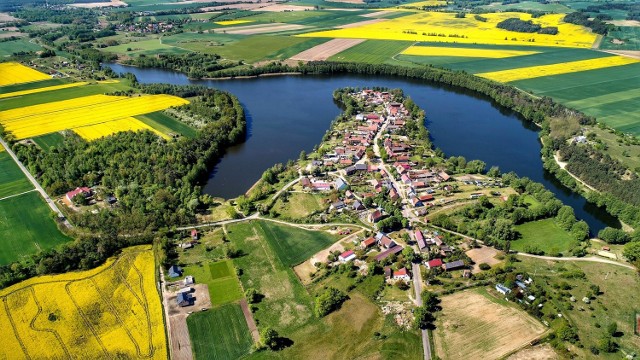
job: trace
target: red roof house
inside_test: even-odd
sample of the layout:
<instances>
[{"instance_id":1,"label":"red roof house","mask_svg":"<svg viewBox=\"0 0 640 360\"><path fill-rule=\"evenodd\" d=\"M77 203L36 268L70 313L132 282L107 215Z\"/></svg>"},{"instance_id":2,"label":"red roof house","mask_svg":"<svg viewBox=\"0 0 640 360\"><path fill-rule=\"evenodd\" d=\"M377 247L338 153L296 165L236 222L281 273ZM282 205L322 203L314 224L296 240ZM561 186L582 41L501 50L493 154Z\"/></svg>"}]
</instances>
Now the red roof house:
<instances>
[{"instance_id":1,"label":"red roof house","mask_svg":"<svg viewBox=\"0 0 640 360\"><path fill-rule=\"evenodd\" d=\"M76 189L66 193L66 196L69 201L72 201L74 197L80 194L81 194L86 197L90 196L91 194L91 189L87 187L77 187Z\"/></svg>"},{"instance_id":2,"label":"red roof house","mask_svg":"<svg viewBox=\"0 0 640 360\"><path fill-rule=\"evenodd\" d=\"M426 265L428 269L440 267L444 264L443 263L441 259L434 259L427 262Z\"/></svg>"}]
</instances>

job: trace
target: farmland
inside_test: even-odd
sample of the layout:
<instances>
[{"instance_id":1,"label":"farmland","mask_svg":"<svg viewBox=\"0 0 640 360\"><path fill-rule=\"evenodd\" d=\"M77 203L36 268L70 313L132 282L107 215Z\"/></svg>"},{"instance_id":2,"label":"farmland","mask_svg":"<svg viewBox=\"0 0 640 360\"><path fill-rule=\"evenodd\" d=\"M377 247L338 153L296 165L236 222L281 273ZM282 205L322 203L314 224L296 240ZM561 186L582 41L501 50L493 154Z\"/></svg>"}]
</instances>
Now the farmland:
<instances>
[{"instance_id":1,"label":"farmland","mask_svg":"<svg viewBox=\"0 0 640 360\"><path fill-rule=\"evenodd\" d=\"M0 94L0 99L25 95L38 93L57 90L87 85L87 82L74 82L76 83L71 83L38 88L13 92Z\"/></svg>"},{"instance_id":2,"label":"farmland","mask_svg":"<svg viewBox=\"0 0 640 360\"><path fill-rule=\"evenodd\" d=\"M48 134L39 136L32 140L43 150L47 151L54 147L58 146L62 144L64 140L64 136L58 132Z\"/></svg>"},{"instance_id":3,"label":"farmland","mask_svg":"<svg viewBox=\"0 0 640 360\"><path fill-rule=\"evenodd\" d=\"M150 131L154 132L160 136L168 139L169 137L146 124L132 117L124 118L97 124L75 128L74 131L85 140L90 141L122 131Z\"/></svg>"},{"instance_id":4,"label":"farmland","mask_svg":"<svg viewBox=\"0 0 640 360\"><path fill-rule=\"evenodd\" d=\"M0 63L0 73L2 76L0 79L0 86L12 85L17 84L47 80L52 78L48 75L40 72L18 63L12 62L8 62L4 63Z\"/></svg>"},{"instance_id":5,"label":"farmland","mask_svg":"<svg viewBox=\"0 0 640 360\"><path fill-rule=\"evenodd\" d=\"M523 224L516 226L516 230L521 233L521 238L511 242L511 249L518 251L531 252L526 250L535 248L547 254L551 254L564 253L571 247L571 243L575 241L572 237L571 234L559 227L553 219L544 219Z\"/></svg>"},{"instance_id":6,"label":"farmland","mask_svg":"<svg viewBox=\"0 0 640 360\"><path fill-rule=\"evenodd\" d=\"M212 309L206 312L200 312L187 317L187 323L188 327L195 359L199 360L206 359L216 360L231 359L236 359L249 353L253 342L242 311L238 304L228 304L217 308Z\"/></svg>"},{"instance_id":7,"label":"farmland","mask_svg":"<svg viewBox=\"0 0 640 360\"><path fill-rule=\"evenodd\" d=\"M199 283L207 284L209 290L211 301L214 306L220 305L236 301L242 298L243 294L234 269L233 264L228 260L207 264L200 263L184 267L185 275L192 275Z\"/></svg>"},{"instance_id":8,"label":"farmland","mask_svg":"<svg viewBox=\"0 0 640 360\"><path fill-rule=\"evenodd\" d=\"M123 356L129 358L166 358L166 343L160 299L155 286L155 272L153 255L149 246L128 248L116 259L111 259L105 264L92 270L61 275L36 277L0 291L4 306L0 308L0 323L6 329L3 346L0 351L3 357L16 358L56 358L69 357L74 358Z\"/></svg>"},{"instance_id":9,"label":"farmland","mask_svg":"<svg viewBox=\"0 0 640 360\"><path fill-rule=\"evenodd\" d=\"M4 152L4 147L0 146L0 169L3 169L0 173L0 198L2 198L33 189L33 185L28 180L17 165L13 160L8 153Z\"/></svg>"},{"instance_id":10,"label":"farmland","mask_svg":"<svg viewBox=\"0 0 640 360\"><path fill-rule=\"evenodd\" d=\"M400 53L412 44L411 42L401 41L375 40L368 40L363 43L357 45L351 48L341 52L329 58L329 60L336 61L347 61L367 63L385 63L391 61L393 57Z\"/></svg>"},{"instance_id":11,"label":"farmland","mask_svg":"<svg viewBox=\"0 0 640 360\"><path fill-rule=\"evenodd\" d=\"M131 98L118 96L95 95L38 105L29 106L0 112L0 123L4 126L5 130L12 133L16 138L21 139L63 130L98 124L165 109L169 107L182 105L188 103L187 101L173 96L161 95L140 96ZM104 135L110 135L110 129L106 127Z\"/></svg>"},{"instance_id":12,"label":"farmland","mask_svg":"<svg viewBox=\"0 0 640 360\"><path fill-rule=\"evenodd\" d=\"M531 51L509 50L506 49L500 50L487 49L450 47L438 47L416 46L412 46L402 52L403 55L432 56L454 56L467 57L490 58L504 58L536 54L539 53L536 51Z\"/></svg>"},{"instance_id":13,"label":"farmland","mask_svg":"<svg viewBox=\"0 0 640 360\"><path fill-rule=\"evenodd\" d=\"M438 318L435 333L435 341L437 352L442 359L477 358L500 358L528 343L545 332L545 327L527 314L513 305L492 296L483 289L476 289L456 293L442 298L442 311Z\"/></svg>"}]
</instances>

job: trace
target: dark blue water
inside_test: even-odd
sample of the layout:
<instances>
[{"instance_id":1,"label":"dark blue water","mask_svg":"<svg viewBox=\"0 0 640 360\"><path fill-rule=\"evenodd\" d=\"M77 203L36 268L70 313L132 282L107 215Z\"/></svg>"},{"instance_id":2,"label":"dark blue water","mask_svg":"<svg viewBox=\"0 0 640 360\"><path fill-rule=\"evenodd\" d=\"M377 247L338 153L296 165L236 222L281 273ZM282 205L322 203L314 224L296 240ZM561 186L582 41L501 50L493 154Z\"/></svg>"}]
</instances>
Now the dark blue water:
<instances>
[{"instance_id":1,"label":"dark blue water","mask_svg":"<svg viewBox=\"0 0 640 360\"><path fill-rule=\"evenodd\" d=\"M204 192L216 196L231 198L244 193L259 179L264 170L276 163L298 158L301 150L309 152L318 144L331 122L341 111L332 100L332 91L342 87L374 87L402 88L427 114L426 124L436 145L449 156L464 156L468 160L479 159L487 163L488 167L496 165L504 172L513 171L543 184L562 201L575 209L576 216L586 221L594 233L607 226L619 227L618 220L562 185L543 169L540 154L541 147L536 129L512 112L493 104L490 100L467 91L430 84L422 81L399 78L346 75L326 76L278 76L247 79L192 81L182 74L158 69L141 69L112 64L112 69L117 72L131 72L143 83L199 84L231 92L240 99L248 115L248 137L246 142L230 149L213 171Z\"/></svg>"}]
</instances>

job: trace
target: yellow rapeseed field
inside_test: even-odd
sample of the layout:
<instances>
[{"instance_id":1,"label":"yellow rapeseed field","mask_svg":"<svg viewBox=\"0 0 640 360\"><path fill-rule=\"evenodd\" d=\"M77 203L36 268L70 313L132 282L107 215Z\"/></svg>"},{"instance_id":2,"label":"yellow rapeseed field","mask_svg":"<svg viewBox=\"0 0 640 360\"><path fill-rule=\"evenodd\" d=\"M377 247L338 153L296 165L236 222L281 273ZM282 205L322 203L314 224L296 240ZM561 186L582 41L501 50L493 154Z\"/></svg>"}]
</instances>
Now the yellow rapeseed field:
<instances>
[{"instance_id":1,"label":"yellow rapeseed field","mask_svg":"<svg viewBox=\"0 0 640 360\"><path fill-rule=\"evenodd\" d=\"M0 94L0 99L25 95L42 92L51 91L69 88L87 85L89 82L75 82L77 83L72 83L60 85L45 87L33 89Z\"/></svg>"},{"instance_id":2,"label":"yellow rapeseed field","mask_svg":"<svg viewBox=\"0 0 640 360\"><path fill-rule=\"evenodd\" d=\"M520 45L574 47L590 48L597 37L587 28L572 24L562 22L563 14L552 14L533 19L530 14L509 12L481 14L488 19L486 23L476 20L472 15L464 18L455 18L455 13L433 12L421 12L406 16L351 28L314 32L297 35L303 37L346 38L413 41L428 42L493 44L506 45ZM496 28L497 23L509 18L519 18L523 20L531 20L535 23L544 26L556 26L560 32L556 35L521 33Z\"/></svg>"},{"instance_id":3,"label":"yellow rapeseed field","mask_svg":"<svg viewBox=\"0 0 640 360\"><path fill-rule=\"evenodd\" d=\"M507 82L554 75L605 68L630 64L638 62L638 60L620 56L612 56L608 57L584 60L561 63L520 68L492 72L480 73L475 75L501 82Z\"/></svg>"},{"instance_id":4,"label":"yellow rapeseed field","mask_svg":"<svg viewBox=\"0 0 640 360\"><path fill-rule=\"evenodd\" d=\"M0 291L0 325L4 330L0 358L17 359L65 358L96 359L126 358L131 359L167 359L166 342L160 297L155 286L155 276L154 257L150 246L139 246L126 249L117 259L111 259L101 267L88 271L33 278Z\"/></svg>"},{"instance_id":5,"label":"yellow rapeseed field","mask_svg":"<svg viewBox=\"0 0 640 360\"><path fill-rule=\"evenodd\" d=\"M401 53L407 55L430 56L443 56L466 57L489 58L503 58L528 55L537 54L537 51L524 51L500 49L483 49L469 48L447 47L411 46Z\"/></svg>"},{"instance_id":6,"label":"yellow rapeseed field","mask_svg":"<svg viewBox=\"0 0 640 360\"><path fill-rule=\"evenodd\" d=\"M74 99L24 107L0 112L0 122L6 131L10 132L18 139L22 139L59 131L103 123L166 109L170 107L183 105L189 102L176 96L164 95L151 95L131 97L119 96L94 95Z\"/></svg>"},{"instance_id":7,"label":"yellow rapeseed field","mask_svg":"<svg viewBox=\"0 0 640 360\"><path fill-rule=\"evenodd\" d=\"M216 24L224 26L241 24L253 22L252 20L226 20L228 21L223 21L213 22Z\"/></svg>"},{"instance_id":8,"label":"yellow rapeseed field","mask_svg":"<svg viewBox=\"0 0 640 360\"><path fill-rule=\"evenodd\" d=\"M149 130L169 140L169 137L139 120L131 117L115 120L93 125L86 126L72 129L85 140L90 141L119 132L128 131L134 131Z\"/></svg>"},{"instance_id":9,"label":"yellow rapeseed field","mask_svg":"<svg viewBox=\"0 0 640 360\"><path fill-rule=\"evenodd\" d=\"M49 75L40 72L18 63L14 62L7 62L3 63L0 63L0 86L10 85L24 83L52 79Z\"/></svg>"}]
</instances>

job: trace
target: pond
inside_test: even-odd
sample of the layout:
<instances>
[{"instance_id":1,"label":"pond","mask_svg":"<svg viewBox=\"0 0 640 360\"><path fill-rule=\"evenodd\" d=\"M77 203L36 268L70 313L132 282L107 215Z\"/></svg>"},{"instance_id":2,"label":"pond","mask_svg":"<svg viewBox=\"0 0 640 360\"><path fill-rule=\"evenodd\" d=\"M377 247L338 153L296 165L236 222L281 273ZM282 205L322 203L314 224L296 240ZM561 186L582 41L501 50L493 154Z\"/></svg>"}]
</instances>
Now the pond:
<instances>
[{"instance_id":1,"label":"pond","mask_svg":"<svg viewBox=\"0 0 640 360\"><path fill-rule=\"evenodd\" d=\"M577 217L586 221L594 233L607 226L620 227L619 222L605 211L565 187L543 168L540 156L541 145L538 138L537 128L524 121L515 113L499 106L488 99L472 92L412 79L372 76L346 75L320 76L270 76L246 79L191 81L184 74L158 69L143 69L112 64L111 68L117 73L131 72L143 83L199 84L231 92L241 100L247 114L248 134L245 142L231 148L213 170L204 192L218 197L231 198L244 193L257 181L265 170L276 163L284 163L291 159L297 159L302 149L309 153L319 143L331 122L342 111L332 100L333 90L343 87L375 87L400 88L427 112L426 125L430 132L435 147L442 149L447 156L463 156L468 160L478 159L487 163L487 168L496 165L504 172L513 171L543 184L566 204L573 207Z\"/></svg>"}]
</instances>

